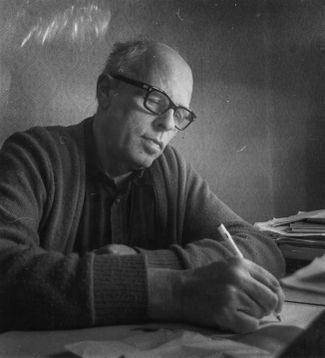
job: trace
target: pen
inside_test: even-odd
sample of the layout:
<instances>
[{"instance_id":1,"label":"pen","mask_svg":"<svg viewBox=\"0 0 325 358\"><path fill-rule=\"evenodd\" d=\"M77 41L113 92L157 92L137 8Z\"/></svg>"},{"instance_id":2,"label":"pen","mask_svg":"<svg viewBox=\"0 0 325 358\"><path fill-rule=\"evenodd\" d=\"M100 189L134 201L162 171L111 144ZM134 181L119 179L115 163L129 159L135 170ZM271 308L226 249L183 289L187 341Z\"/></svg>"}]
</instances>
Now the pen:
<instances>
[{"instance_id":1,"label":"pen","mask_svg":"<svg viewBox=\"0 0 325 358\"><path fill-rule=\"evenodd\" d=\"M225 240L226 241L229 243L233 250L236 256L240 258L244 258L244 257L242 253L234 241L231 235L222 223L220 226L218 226L218 230L219 232ZM281 321L281 316L275 313L274 314L274 315L278 321Z\"/></svg>"}]
</instances>

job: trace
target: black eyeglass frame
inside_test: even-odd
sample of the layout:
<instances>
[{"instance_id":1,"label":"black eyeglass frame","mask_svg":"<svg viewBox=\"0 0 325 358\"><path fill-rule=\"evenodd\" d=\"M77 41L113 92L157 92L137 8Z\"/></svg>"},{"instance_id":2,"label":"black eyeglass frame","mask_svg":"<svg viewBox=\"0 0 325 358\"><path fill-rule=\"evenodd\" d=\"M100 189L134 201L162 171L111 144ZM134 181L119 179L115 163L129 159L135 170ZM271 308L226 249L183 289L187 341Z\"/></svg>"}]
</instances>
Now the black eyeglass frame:
<instances>
[{"instance_id":1,"label":"black eyeglass frame","mask_svg":"<svg viewBox=\"0 0 325 358\"><path fill-rule=\"evenodd\" d=\"M175 123L175 128L180 131L182 131L186 129L196 118L196 116L194 112L187 108L183 106L176 106L166 92L158 88L145 83L140 81L134 80L119 74L110 74L110 76L116 79L121 81L132 85L139 88L143 89L148 92L144 98L144 105L151 113L156 114L162 114L166 113L169 109L173 109L176 112L177 109L183 109L190 113L191 118L185 120L189 122L182 128L178 127ZM152 91L156 91L161 93L166 96L169 101L169 105L164 111L160 112L156 112L154 111L146 105L148 97Z\"/></svg>"}]
</instances>

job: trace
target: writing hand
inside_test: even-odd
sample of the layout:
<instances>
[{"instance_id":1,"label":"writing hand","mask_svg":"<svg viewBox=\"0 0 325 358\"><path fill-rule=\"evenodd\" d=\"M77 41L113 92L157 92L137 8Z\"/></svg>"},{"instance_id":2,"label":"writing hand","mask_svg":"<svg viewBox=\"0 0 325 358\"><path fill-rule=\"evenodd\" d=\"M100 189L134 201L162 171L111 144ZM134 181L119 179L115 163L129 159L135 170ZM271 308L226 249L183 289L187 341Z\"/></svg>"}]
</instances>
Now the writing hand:
<instances>
[{"instance_id":1,"label":"writing hand","mask_svg":"<svg viewBox=\"0 0 325 358\"><path fill-rule=\"evenodd\" d=\"M246 259L233 258L224 262L216 262L200 268L182 271L155 269L150 270L148 275L149 281L149 302L148 315L153 319L175 321L196 324L204 326L225 329L240 333L244 333L252 331L258 327L261 318L273 312L280 312L284 301L284 294L276 278L263 268Z\"/></svg>"}]
</instances>

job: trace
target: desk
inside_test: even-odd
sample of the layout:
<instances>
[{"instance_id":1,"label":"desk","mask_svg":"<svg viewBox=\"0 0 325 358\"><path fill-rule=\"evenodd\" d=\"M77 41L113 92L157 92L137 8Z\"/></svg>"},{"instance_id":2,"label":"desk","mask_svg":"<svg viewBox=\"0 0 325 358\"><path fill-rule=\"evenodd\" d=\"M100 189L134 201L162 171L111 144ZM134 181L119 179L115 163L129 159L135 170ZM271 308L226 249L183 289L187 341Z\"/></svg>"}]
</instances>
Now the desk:
<instances>
[{"instance_id":1,"label":"desk","mask_svg":"<svg viewBox=\"0 0 325 358\"><path fill-rule=\"evenodd\" d=\"M98 327L86 329L63 331L31 331L25 332L17 331L7 332L0 335L0 357L51 358L76 357L71 353L67 352L64 347L66 344L86 340L103 341L121 339L130 335L138 325L136 326L124 326ZM281 312L282 323L275 322L273 317L266 318L265 323L254 333L243 335L227 335L227 338L256 347L264 349L276 356L281 351L299 335L302 329L306 328L325 308L324 306L320 306L307 304L286 302L282 314ZM215 335L216 331L204 330L191 326L164 324L150 324L145 327L180 328L209 335Z\"/></svg>"}]
</instances>

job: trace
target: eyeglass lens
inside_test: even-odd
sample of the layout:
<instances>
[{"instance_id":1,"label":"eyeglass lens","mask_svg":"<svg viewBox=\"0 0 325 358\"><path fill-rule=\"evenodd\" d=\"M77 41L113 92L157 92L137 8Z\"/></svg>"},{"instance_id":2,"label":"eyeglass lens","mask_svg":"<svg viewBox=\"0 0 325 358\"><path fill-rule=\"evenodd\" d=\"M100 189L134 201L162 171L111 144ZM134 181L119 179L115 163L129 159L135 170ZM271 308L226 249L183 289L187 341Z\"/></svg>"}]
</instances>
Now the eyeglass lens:
<instances>
[{"instance_id":1,"label":"eyeglass lens","mask_svg":"<svg viewBox=\"0 0 325 358\"><path fill-rule=\"evenodd\" d=\"M157 114L161 114L165 112L170 108L172 108L169 98L163 93L156 90L152 90L154 91L149 92L146 98L146 102L145 104L148 109ZM174 114L174 118L176 122L176 127L179 127L181 129L185 128L191 121L191 113L184 108L176 108Z\"/></svg>"}]
</instances>

